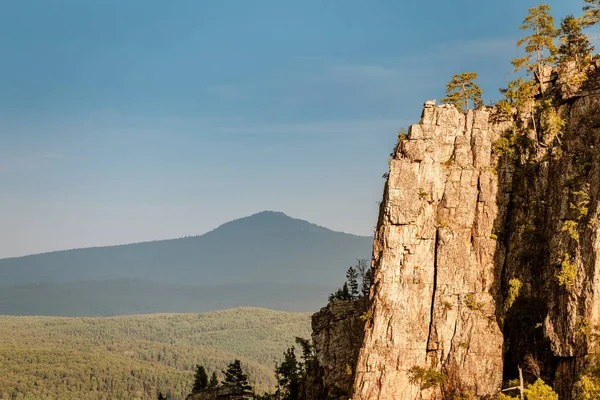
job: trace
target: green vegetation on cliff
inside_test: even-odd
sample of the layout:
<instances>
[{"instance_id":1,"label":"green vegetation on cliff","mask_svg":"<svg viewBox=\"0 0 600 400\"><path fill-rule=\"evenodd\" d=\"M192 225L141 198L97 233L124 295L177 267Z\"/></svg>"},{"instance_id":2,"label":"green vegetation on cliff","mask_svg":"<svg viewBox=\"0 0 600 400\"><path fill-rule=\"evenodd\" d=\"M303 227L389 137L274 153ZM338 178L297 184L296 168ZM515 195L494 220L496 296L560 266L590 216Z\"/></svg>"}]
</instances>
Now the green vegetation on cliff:
<instances>
[{"instance_id":1,"label":"green vegetation on cliff","mask_svg":"<svg viewBox=\"0 0 600 400\"><path fill-rule=\"evenodd\" d=\"M204 366L209 374L215 373L222 378L222 372L232 360L239 359L257 391L272 390L276 385L273 368L297 335L310 336L310 314L281 312L254 308L242 308L202 314L164 314L100 318L22 317L0 316L0 399L156 399L159 392L174 400L182 399L191 392L197 363Z\"/></svg>"}]
</instances>

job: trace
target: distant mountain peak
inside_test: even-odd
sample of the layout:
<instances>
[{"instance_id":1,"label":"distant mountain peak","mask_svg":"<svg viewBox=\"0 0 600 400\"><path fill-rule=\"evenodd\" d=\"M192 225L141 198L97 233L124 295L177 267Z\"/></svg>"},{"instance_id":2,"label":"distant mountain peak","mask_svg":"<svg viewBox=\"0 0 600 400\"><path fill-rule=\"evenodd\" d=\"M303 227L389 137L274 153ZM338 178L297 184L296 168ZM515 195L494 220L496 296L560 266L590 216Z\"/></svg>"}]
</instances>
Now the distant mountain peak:
<instances>
[{"instance_id":1,"label":"distant mountain peak","mask_svg":"<svg viewBox=\"0 0 600 400\"><path fill-rule=\"evenodd\" d=\"M249 215L250 216L240 218L240 219L249 218L279 218L284 219L295 220L295 218L291 217L283 212L279 211L265 210Z\"/></svg>"}]
</instances>

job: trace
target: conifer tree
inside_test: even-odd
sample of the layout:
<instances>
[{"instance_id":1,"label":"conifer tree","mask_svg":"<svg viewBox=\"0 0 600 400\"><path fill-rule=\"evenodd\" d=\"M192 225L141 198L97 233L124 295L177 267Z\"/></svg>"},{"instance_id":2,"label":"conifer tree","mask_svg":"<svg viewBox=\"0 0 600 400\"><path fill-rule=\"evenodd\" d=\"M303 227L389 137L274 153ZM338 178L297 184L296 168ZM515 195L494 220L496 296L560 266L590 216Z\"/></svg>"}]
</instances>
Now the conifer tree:
<instances>
[{"instance_id":1,"label":"conifer tree","mask_svg":"<svg viewBox=\"0 0 600 400\"><path fill-rule=\"evenodd\" d=\"M300 383L302 371L301 365L298 361L295 354L293 345L284 354L284 359L281 364L277 365L275 371L277 381L279 386L278 395L281 400L297 400L300 392Z\"/></svg>"},{"instance_id":2,"label":"conifer tree","mask_svg":"<svg viewBox=\"0 0 600 400\"><path fill-rule=\"evenodd\" d=\"M360 281L360 296L365 298L369 296L370 288L372 284L372 270L368 264L366 259L358 259L357 262L356 269L358 273Z\"/></svg>"},{"instance_id":3,"label":"conifer tree","mask_svg":"<svg viewBox=\"0 0 600 400\"><path fill-rule=\"evenodd\" d=\"M166 396L163 395L161 391L160 393L159 391L157 399L160 400L167 400Z\"/></svg>"},{"instance_id":4,"label":"conifer tree","mask_svg":"<svg viewBox=\"0 0 600 400\"><path fill-rule=\"evenodd\" d=\"M196 394L201 392L205 390L208 386L208 377L205 370L204 366L197 365L197 367L194 378L194 384L192 390L192 394Z\"/></svg>"},{"instance_id":5,"label":"conifer tree","mask_svg":"<svg viewBox=\"0 0 600 400\"><path fill-rule=\"evenodd\" d=\"M525 45L526 56L512 61L515 71L524 69L529 73L533 72L537 80L541 82L544 68L547 64L554 62L554 57L557 51L553 41L558 33L555 27L555 23L554 19L550 14L550 6L545 4L539 4L538 6L528 9L528 15L526 16L520 29L532 31L531 35L524 37L517 42L517 46Z\"/></svg>"},{"instance_id":6,"label":"conifer tree","mask_svg":"<svg viewBox=\"0 0 600 400\"><path fill-rule=\"evenodd\" d=\"M582 18L582 24L584 28L592 26L598 24L600 21L600 0L584 0L584 5L583 7L584 15Z\"/></svg>"},{"instance_id":7,"label":"conifer tree","mask_svg":"<svg viewBox=\"0 0 600 400\"><path fill-rule=\"evenodd\" d=\"M227 371L223 371L225 378L223 382L224 385L237 387L243 395L252 395L252 386L250 385L248 376L244 373L242 369L240 360L236 359L228 365Z\"/></svg>"},{"instance_id":8,"label":"conifer tree","mask_svg":"<svg viewBox=\"0 0 600 400\"><path fill-rule=\"evenodd\" d=\"M217 387L219 383L218 382L217 376L215 372L213 372L211 376L210 381L208 385L209 388L215 388Z\"/></svg>"},{"instance_id":9,"label":"conifer tree","mask_svg":"<svg viewBox=\"0 0 600 400\"><path fill-rule=\"evenodd\" d=\"M452 79L446 86L446 91L447 97L441 99L442 102L447 103L454 104L458 109L464 109L465 114L469 109L469 100L472 99L475 109L483 104L481 97L482 95L482 91L478 85L473 82L478 76L478 74L474 72L466 72L464 73L455 75Z\"/></svg>"},{"instance_id":10,"label":"conifer tree","mask_svg":"<svg viewBox=\"0 0 600 400\"><path fill-rule=\"evenodd\" d=\"M353 299L357 298L359 294L358 275L358 274L355 268L351 267L347 270L346 276L348 285L349 292L349 296L352 300Z\"/></svg>"},{"instance_id":11,"label":"conifer tree","mask_svg":"<svg viewBox=\"0 0 600 400\"><path fill-rule=\"evenodd\" d=\"M311 341L300 337L295 337L295 341L302 349L302 357L304 366L305 366L314 360L314 347Z\"/></svg>"},{"instance_id":12,"label":"conifer tree","mask_svg":"<svg viewBox=\"0 0 600 400\"><path fill-rule=\"evenodd\" d=\"M561 45L558 50L559 58L561 62L570 61L575 61L578 67L582 67L590 57L593 47L588 38L582 31L583 25L583 19L575 18L572 14L562 18L560 30L560 39Z\"/></svg>"},{"instance_id":13,"label":"conifer tree","mask_svg":"<svg viewBox=\"0 0 600 400\"><path fill-rule=\"evenodd\" d=\"M532 108L534 103L534 96L537 89L537 83L530 81L525 81L524 78L520 77L515 80L509 82L508 87L499 89L506 99L502 100L512 107L515 107L521 111L528 108Z\"/></svg>"}]
</instances>

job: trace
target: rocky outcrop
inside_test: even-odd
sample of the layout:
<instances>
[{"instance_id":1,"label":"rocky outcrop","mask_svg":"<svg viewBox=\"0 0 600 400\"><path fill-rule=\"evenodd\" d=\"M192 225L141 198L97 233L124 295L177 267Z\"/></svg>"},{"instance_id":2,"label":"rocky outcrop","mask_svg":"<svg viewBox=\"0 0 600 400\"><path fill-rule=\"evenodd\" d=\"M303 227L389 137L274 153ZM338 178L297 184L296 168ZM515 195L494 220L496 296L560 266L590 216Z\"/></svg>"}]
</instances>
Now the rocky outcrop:
<instances>
[{"instance_id":1,"label":"rocky outcrop","mask_svg":"<svg viewBox=\"0 0 600 400\"><path fill-rule=\"evenodd\" d=\"M545 105L537 110L535 122L530 111L504 118L498 109L485 107L465 115L452 106L426 102L420 123L410 127L408 137L401 137L390 164L374 240L373 265L375 276L364 340L357 363L353 399L403 400L469 398L483 399L496 397L503 381L517 376L517 367L522 367L528 380L540 377L555 387L563 399L571 399L578 379L585 373L595 349L593 337L600 320L600 262L597 256L600 247L598 199L600 195L600 76L598 65L591 66L584 82L579 75L550 70L544 82Z\"/></svg>"},{"instance_id":2,"label":"rocky outcrop","mask_svg":"<svg viewBox=\"0 0 600 400\"><path fill-rule=\"evenodd\" d=\"M494 297L500 289L499 260L495 260L497 242L494 237L494 225L501 211L498 205L498 177L492 155L492 145L506 127L491 125L489 110L471 111L465 116L452 106L435 106L427 103L419 124L410 127L408 138L401 138L391 163L374 243L373 256L375 279L372 295L373 306L358 364L355 391L355 399L385 399L410 400L420 398L420 385L411 383L411 369L415 367L443 372L447 379L447 391L468 392L478 396L490 395L497 392L502 382L502 349L503 339L496 316L497 303ZM442 398L441 386L432 386L426 393L427 398Z\"/></svg>"},{"instance_id":3,"label":"rocky outcrop","mask_svg":"<svg viewBox=\"0 0 600 400\"><path fill-rule=\"evenodd\" d=\"M304 386L303 397L307 400L338 399L347 399L352 390L355 366L363 339L365 322L364 315L367 309L366 302L362 299L357 300L334 300L312 316L312 337L315 353L315 359L313 364L307 368L307 379Z\"/></svg>"},{"instance_id":4,"label":"rocky outcrop","mask_svg":"<svg viewBox=\"0 0 600 400\"><path fill-rule=\"evenodd\" d=\"M216 388L209 388L200 393L189 395L185 400L246 400L250 398L249 396L244 394L242 390L234 386L223 385Z\"/></svg>"}]
</instances>

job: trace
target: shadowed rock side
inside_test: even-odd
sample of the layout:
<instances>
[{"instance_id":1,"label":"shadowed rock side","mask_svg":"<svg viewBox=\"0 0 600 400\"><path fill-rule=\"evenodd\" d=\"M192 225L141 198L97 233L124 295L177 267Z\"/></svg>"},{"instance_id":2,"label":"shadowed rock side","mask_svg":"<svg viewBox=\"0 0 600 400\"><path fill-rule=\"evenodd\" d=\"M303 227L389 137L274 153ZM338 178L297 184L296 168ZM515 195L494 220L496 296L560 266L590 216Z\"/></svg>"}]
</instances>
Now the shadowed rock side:
<instances>
[{"instance_id":1,"label":"shadowed rock side","mask_svg":"<svg viewBox=\"0 0 600 400\"><path fill-rule=\"evenodd\" d=\"M244 400L249 398L249 396L244 394L239 388L231 386L221 386L216 388L210 388L200 393L196 394L192 394L187 397L186 400Z\"/></svg>"},{"instance_id":2,"label":"shadowed rock side","mask_svg":"<svg viewBox=\"0 0 600 400\"><path fill-rule=\"evenodd\" d=\"M524 283L521 293L506 316L504 331L506 340L505 375L512 378L518 365L522 365L531 379L539 377L552 384L562 400L572 399L576 390L576 383L588 370L590 362L595 363L594 357L598 352L596 339L600 317L600 266L597 255L600 248L598 199L600 194L600 70L597 62L591 66L584 84L568 84L574 81L568 68L555 72L549 88L556 110L566 123L559 138L542 130L514 163L514 171L510 189L510 211L504 227L507 253L503 271L504 283L514 278Z\"/></svg>"},{"instance_id":3,"label":"shadowed rock side","mask_svg":"<svg viewBox=\"0 0 600 400\"><path fill-rule=\"evenodd\" d=\"M461 394L480 399L496 397L503 381L516 378L519 365L529 383L540 377L557 391L562 399L572 400L579 380L597 360L596 338L600 321L599 227L600 163L600 61L587 70L587 79L573 79L570 70L548 71L544 84L544 100L552 100L551 108L536 108L536 123L532 119L533 110L524 110L505 118L497 108L482 108L464 115L452 106L436 106L431 102L426 103L420 123L410 127L408 138L401 138L390 166L374 242L373 259L375 278L363 345L360 351L354 385L354 400L404 400L452 398ZM560 130L545 128L544 113L553 113L565 122ZM496 145L501 137L511 148ZM511 292L517 282L520 290Z\"/></svg>"},{"instance_id":4,"label":"shadowed rock side","mask_svg":"<svg viewBox=\"0 0 600 400\"><path fill-rule=\"evenodd\" d=\"M365 321L361 317L367 309L367 305L363 298L358 300L334 300L312 316L312 339L315 351L315 361L307 372L307 381L304 385L304 395L300 397L309 400L336 399L348 399L351 392L354 379L354 372L358 355L363 339Z\"/></svg>"}]
</instances>

